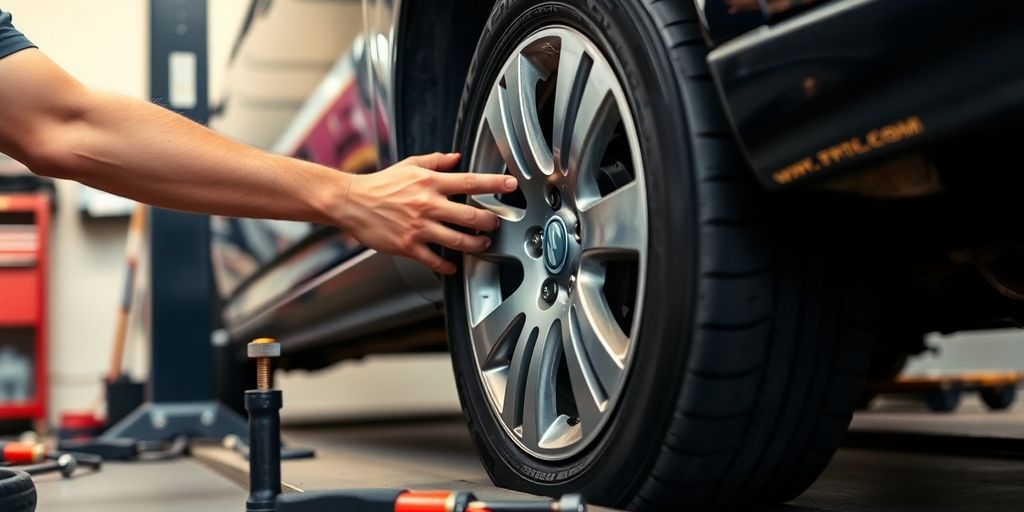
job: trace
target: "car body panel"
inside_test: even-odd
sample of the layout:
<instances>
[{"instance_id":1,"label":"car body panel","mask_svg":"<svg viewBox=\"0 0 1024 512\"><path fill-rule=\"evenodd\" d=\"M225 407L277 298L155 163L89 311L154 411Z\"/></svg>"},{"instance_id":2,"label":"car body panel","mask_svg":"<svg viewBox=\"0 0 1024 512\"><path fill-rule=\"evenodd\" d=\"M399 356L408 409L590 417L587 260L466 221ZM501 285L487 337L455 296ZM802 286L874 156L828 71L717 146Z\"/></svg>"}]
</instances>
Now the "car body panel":
<instances>
[{"instance_id":1,"label":"car body panel","mask_svg":"<svg viewBox=\"0 0 1024 512\"><path fill-rule=\"evenodd\" d=\"M375 117L377 123L376 132L381 135L377 142L378 163L380 168L384 168L399 160L395 142L395 109L393 81L396 58L396 47L394 43L398 29L398 15L401 5L401 0L363 0L364 23L363 34L365 41L363 60L371 94L372 105L379 115Z\"/></svg>"},{"instance_id":2,"label":"car body panel","mask_svg":"<svg viewBox=\"0 0 1024 512\"><path fill-rule=\"evenodd\" d=\"M441 299L440 279L430 271L413 261L371 251L335 227L279 221L214 217L212 250L217 288L223 302L221 319L232 340L239 344L254 336L277 336L286 355L357 339L385 326L392 329L440 318ZM396 161L392 132L391 73L394 61L390 42L395 29L391 1L367 2L360 13L364 29L328 71L272 145L272 152L298 157L350 173L373 172ZM397 344L406 348L443 343L443 336L415 336L415 343Z\"/></svg>"},{"instance_id":3,"label":"car body panel","mask_svg":"<svg viewBox=\"0 0 1024 512\"><path fill-rule=\"evenodd\" d=\"M815 5L830 0L804 0L800 1L780 0L692 0L700 17L700 21L708 42L711 47L766 24L775 22L811 8Z\"/></svg>"},{"instance_id":4,"label":"car body panel","mask_svg":"<svg viewBox=\"0 0 1024 512\"><path fill-rule=\"evenodd\" d=\"M843 0L832 2L774 25L760 27L711 51L708 59L736 132L754 170L762 182L773 189L828 175L898 152L902 152L994 122L1006 114L1024 107L1024 29L1024 3L995 0L958 1L954 0Z\"/></svg>"},{"instance_id":5,"label":"car body panel","mask_svg":"<svg viewBox=\"0 0 1024 512\"><path fill-rule=\"evenodd\" d=\"M396 258L370 250L366 250L290 289L262 309L245 316L244 320L234 323L229 331L234 339L247 339L255 336L270 335L278 338L285 353L315 348L327 342L338 343L352 340L378 332L384 327L393 328L410 325L439 316L440 304L428 300L410 286ZM288 264L281 264L277 269L289 269ZM310 247L312 252L321 251L320 247ZM244 306L244 296L239 302ZM432 339L434 343L444 340Z\"/></svg>"}]
</instances>

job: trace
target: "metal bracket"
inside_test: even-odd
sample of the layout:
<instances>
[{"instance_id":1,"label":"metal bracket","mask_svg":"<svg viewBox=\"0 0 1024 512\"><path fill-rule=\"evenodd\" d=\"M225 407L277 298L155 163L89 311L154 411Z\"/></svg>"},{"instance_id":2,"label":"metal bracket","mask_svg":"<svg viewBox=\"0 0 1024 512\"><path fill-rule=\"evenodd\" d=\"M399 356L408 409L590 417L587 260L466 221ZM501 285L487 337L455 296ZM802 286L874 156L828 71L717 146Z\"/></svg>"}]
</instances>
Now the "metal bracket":
<instances>
[{"instance_id":1,"label":"metal bracket","mask_svg":"<svg viewBox=\"0 0 1024 512\"><path fill-rule=\"evenodd\" d=\"M248 439L248 427L245 419L219 402L213 401L162 403L145 403L122 420L108 429L101 437L102 440L124 439L124 438L149 441L165 441L180 436L186 436L190 438L221 439L229 435L235 435L243 439Z\"/></svg>"}]
</instances>

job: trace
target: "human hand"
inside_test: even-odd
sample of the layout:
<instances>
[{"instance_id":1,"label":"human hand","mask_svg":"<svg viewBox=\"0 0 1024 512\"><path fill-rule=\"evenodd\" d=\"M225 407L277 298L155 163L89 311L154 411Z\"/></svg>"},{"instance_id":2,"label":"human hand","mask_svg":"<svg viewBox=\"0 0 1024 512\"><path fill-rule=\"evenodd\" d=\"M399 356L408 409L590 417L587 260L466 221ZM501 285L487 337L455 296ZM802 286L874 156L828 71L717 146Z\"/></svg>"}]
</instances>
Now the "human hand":
<instances>
[{"instance_id":1,"label":"human hand","mask_svg":"<svg viewBox=\"0 0 1024 512\"><path fill-rule=\"evenodd\" d=\"M459 162L460 154L435 154L413 156L377 173L352 176L339 222L345 230L367 246L381 252L414 258L438 273L449 274L455 273L455 266L430 250L428 244L437 244L462 252L481 252L491 245L489 237L464 233L443 225L448 223L479 231L493 231L499 227L499 218L489 211L450 201L449 195L502 194L514 191L518 186L515 177L490 174L436 172L451 170Z\"/></svg>"}]
</instances>

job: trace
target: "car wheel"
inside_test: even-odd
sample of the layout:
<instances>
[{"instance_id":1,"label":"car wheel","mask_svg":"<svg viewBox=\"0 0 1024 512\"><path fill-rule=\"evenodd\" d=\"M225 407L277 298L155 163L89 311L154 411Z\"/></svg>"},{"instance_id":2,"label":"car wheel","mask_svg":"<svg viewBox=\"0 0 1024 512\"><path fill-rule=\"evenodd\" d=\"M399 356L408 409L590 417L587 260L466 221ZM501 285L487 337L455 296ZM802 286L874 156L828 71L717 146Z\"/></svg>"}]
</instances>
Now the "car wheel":
<instances>
[{"instance_id":1,"label":"car wheel","mask_svg":"<svg viewBox=\"0 0 1024 512\"><path fill-rule=\"evenodd\" d=\"M954 384L947 387L930 391L924 394L924 401L929 410L936 412L948 413L956 410L960 403L962 392L962 386L958 384Z\"/></svg>"},{"instance_id":2,"label":"car wheel","mask_svg":"<svg viewBox=\"0 0 1024 512\"><path fill-rule=\"evenodd\" d=\"M1017 390L1015 385L1004 385L1002 386L988 387L980 389L980 394L983 401L990 410L1005 410L1011 407L1015 401Z\"/></svg>"},{"instance_id":3,"label":"car wheel","mask_svg":"<svg viewBox=\"0 0 1024 512\"><path fill-rule=\"evenodd\" d=\"M475 255L449 254L460 270L445 282L447 322L456 379L466 419L487 471L498 485L538 494L583 493L591 502L618 507L708 509L784 501L801 493L828 463L852 416L865 370L865 340L871 329L859 269L868 265L849 233L820 209L810 216L798 196L774 203L756 184L730 134L705 63L706 50L691 2L512 1L498 2L480 40L465 86L454 143L473 172L506 173L519 179L520 191L502 196L472 196L465 200L494 212L503 219L488 251Z\"/></svg>"}]
</instances>

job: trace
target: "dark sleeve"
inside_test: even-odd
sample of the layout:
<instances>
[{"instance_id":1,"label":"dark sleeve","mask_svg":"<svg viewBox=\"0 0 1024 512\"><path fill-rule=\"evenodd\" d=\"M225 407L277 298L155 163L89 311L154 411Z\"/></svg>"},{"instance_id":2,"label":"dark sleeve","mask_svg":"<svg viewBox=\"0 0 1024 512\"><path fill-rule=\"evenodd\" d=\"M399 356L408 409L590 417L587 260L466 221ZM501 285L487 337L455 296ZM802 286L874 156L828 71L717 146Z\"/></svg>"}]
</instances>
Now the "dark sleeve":
<instances>
[{"instance_id":1,"label":"dark sleeve","mask_svg":"<svg viewBox=\"0 0 1024 512\"><path fill-rule=\"evenodd\" d=\"M11 54L24 49L35 47L30 41L13 26L11 14L7 12L0 11L0 58L3 58Z\"/></svg>"}]
</instances>

